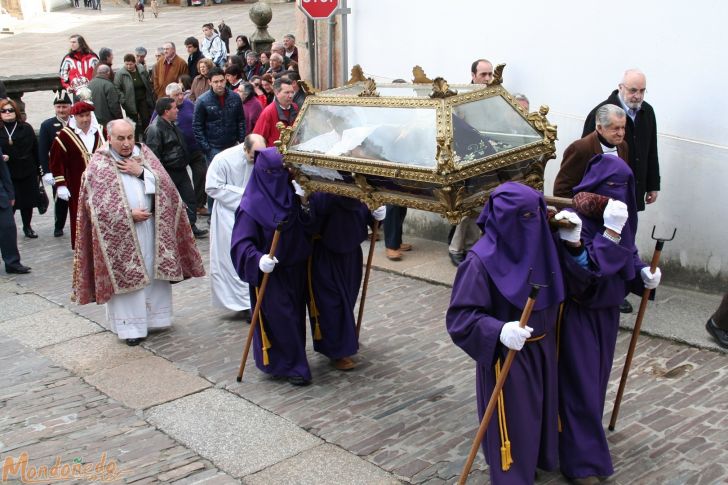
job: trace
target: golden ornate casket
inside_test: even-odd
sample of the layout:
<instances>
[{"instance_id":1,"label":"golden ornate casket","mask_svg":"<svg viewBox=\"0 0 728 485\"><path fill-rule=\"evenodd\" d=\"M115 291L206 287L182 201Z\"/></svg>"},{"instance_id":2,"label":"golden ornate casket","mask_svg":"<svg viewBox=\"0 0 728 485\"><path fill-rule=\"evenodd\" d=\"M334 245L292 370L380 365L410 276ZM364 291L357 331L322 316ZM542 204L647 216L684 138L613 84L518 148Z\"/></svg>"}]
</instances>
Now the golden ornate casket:
<instances>
[{"instance_id":1,"label":"golden ornate casket","mask_svg":"<svg viewBox=\"0 0 728 485\"><path fill-rule=\"evenodd\" d=\"M497 67L495 81L489 85L449 85L440 77L429 83L400 83L376 85L371 79L307 96L295 123L281 132L279 149L307 192L322 191L360 199L373 208L385 204L394 204L439 213L453 223L472 212L479 212L490 191L505 181L517 180L543 191L543 175L545 164L555 154L556 127L547 122L548 107L542 106L538 112L526 113L502 85L502 65Z\"/></svg>"}]
</instances>

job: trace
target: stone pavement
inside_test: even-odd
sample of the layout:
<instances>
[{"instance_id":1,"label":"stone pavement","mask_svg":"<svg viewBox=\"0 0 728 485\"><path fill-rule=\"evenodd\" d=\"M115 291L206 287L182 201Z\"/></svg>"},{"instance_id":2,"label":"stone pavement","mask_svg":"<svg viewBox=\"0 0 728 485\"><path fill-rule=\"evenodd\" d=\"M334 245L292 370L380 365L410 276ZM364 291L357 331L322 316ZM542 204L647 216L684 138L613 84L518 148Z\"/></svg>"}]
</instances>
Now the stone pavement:
<instances>
[{"instance_id":1,"label":"stone pavement","mask_svg":"<svg viewBox=\"0 0 728 485\"><path fill-rule=\"evenodd\" d=\"M209 307L209 279L201 278L174 285L175 325L171 330L151 335L139 348L128 348L107 330L103 306L76 306L69 301L71 257L68 236L52 238L51 214L34 217L39 240L19 239L24 262L34 268L30 275L0 275L0 364L5 371L0 379L0 461L27 451L30 465L52 464L57 455L63 464L78 458L85 463L97 463L103 454L121 470L120 483L332 483L450 483L456 481L476 428L472 361L451 343L443 325L453 271L442 243L413 239L416 248L397 264L381 259L383 248L377 248L367 301L357 370L345 374L337 371L322 357L307 349L315 383L299 389L261 374L250 361L242 384L234 380L247 328L232 314ZM616 471L612 483L723 483L728 473L728 402L726 353L644 335L639 341L616 432L608 433ZM611 405L630 334L621 332L607 400ZM703 333L701 307L690 306L689 294L679 315L691 315L695 334ZM486 466L479 455L469 483L487 483ZM538 484L565 483L559 473L542 473ZM678 299L681 290L666 288L662 292ZM207 259L208 242L198 244Z\"/></svg>"}]
</instances>

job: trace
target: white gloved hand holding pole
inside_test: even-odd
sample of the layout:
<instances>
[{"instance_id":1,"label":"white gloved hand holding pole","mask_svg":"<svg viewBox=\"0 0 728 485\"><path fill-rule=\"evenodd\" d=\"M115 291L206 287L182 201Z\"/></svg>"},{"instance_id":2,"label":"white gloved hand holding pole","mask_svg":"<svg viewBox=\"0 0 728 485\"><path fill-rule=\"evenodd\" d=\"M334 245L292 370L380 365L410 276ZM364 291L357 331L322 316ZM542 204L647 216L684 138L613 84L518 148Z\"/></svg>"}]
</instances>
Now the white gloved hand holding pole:
<instances>
[{"instance_id":1,"label":"white gloved hand holding pole","mask_svg":"<svg viewBox=\"0 0 728 485\"><path fill-rule=\"evenodd\" d=\"M661 272L658 266L653 274L650 270L650 267L644 267L641 271L641 275L645 288L649 289L653 289L657 288L661 280Z\"/></svg>"},{"instance_id":2,"label":"white gloved hand holding pole","mask_svg":"<svg viewBox=\"0 0 728 485\"><path fill-rule=\"evenodd\" d=\"M500 333L500 339L501 343L510 349L520 351L525 343L526 339L530 338L533 331L533 328L527 326L523 328L520 327L518 321L512 321L504 323Z\"/></svg>"},{"instance_id":3,"label":"white gloved hand holding pole","mask_svg":"<svg viewBox=\"0 0 728 485\"><path fill-rule=\"evenodd\" d=\"M45 184L49 186L51 186L55 185L55 180L52 174L51 173L47 173L43 175L42 179Z\"/></svg>"},{"instance_id":4,"label":"white gloved hand holding pole","mask_svg":"<svg viewBox=\"0 0 728 485\"><path fill-rule=\"evenodd\" d=\"M607 204L604 210L603 217L605 227L621 235L621 232L629 216L627 205L623 202L614 199L610 199Z\"/></svg>"},{"instance_id":5,"label":"white gloved hand holding pole","mask_svg":"<svg viewBox=\"0 0 728 485\"><path fill-rule=\"evenodd\" d=\"M382 221L386 216L386 206L381 206L371 212L373 218L377 221Z\"/></svg>"},{"instance_id":6,"label":"white gloved hand holding pole","mask_svg":"<svg viewBox=\"0 0 728 485\"><path fill-rule=\"evenodd\" d=\"M57 197L65 201L69 200L71 196L70 192L66 186L59 186L57 189L56 193Z\"/></svg>"},{"instance_id":7,"label":"white gloved hand holding pole","mask_svg":"<svg viewBox=\"0 0 728 485\"><path fill-rule=\"evenodd\" d=\"M572 243L577 244L580 242L580 236L582 228L582 221L576 213L570 211L562 210L554 216L554 220L566 220L575 225L571 228L566 228L558 227L559 235L562 240Z\"/></svg>"},{"instance_id":8,"label":"white gloved hand holding pole","mask_svg":"<svg viewBox=\"0 0 728 485\"><path fill-rule=\"evenodd\" d=\"M264 254L259 261L259 269L264 273L270 273L274 270L275 266L278 262L276 257L271 258L268 254Z\"/></svg>"},{"instance_id":9,"label":"white gloved hand holding pole","mask_svg":"<svg viewBox=\"0 0 728 485\"><path fill-rule=\"evenodd\" d=\"M292 182L291 182L295 192L295 194L302 198L304 198L306 194L306 192L296 180L292 180Z\"/></svg>"}]
</instances>

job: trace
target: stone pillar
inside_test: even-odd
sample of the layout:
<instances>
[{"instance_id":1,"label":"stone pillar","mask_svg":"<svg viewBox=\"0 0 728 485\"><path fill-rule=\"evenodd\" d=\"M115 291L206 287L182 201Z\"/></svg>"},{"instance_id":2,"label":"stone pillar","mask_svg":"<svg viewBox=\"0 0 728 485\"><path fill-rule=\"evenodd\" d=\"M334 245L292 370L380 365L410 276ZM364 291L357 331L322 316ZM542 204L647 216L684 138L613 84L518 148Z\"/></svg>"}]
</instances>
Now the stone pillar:
<instances>
[{"instance_id":1,"label":"stone pillar","mask_svg":"<svg viewBox=\"0 0 728 485\"><path fill-rule=\"evenodd\" d=\"M315 50L316 60L314 68L316 72L316 88L324 90L328 88L329 61L328 57L329 31L329 20L317 20L313 22L316 33L313 49ZM310 73L310 58L307 43L309 38L307 26L307 16L297 8L296 13L296 27L295 31L299 50L299 72L303 80L312 81ZM341 16L335 15L331 18L335 23L334 27L333 60L333 87L343 86L349 78L342 79L341 30ZM356 63L350 59L348 64L352 65Z\"/></svg>"},{"instance_id":2,"label":"stone pillar","mask_svg":"<svg viewBox=\"0 0 728 485\"><path fill-rule=\"evenodd\" d=\"M272 18L272 9L267 3L261 2L256 2L250 9L249 16L258 29L250 37L250 42L254 51L258 53L269 51L275 39L268 33L267 27Z\"/></svg>"}]
</instances>

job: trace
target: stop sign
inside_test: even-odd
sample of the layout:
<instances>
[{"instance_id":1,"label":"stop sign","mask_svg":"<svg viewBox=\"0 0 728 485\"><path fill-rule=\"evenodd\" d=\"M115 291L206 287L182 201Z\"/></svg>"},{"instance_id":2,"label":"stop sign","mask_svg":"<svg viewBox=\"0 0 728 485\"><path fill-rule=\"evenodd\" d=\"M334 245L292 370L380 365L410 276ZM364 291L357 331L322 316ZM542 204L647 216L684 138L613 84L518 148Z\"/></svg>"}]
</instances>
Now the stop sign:
<instances>
[{"instance_id":1,"label":"stop sign","mask_svg":"<svg viewBox=\"0 0 728 485\"><path fill-rule=\"evenodd\" d=\"M299 7L309 17L314 20L321 19L328 19L338 7L339 3L338 0L298 0Z\"/></svg>"}]
</instances>

